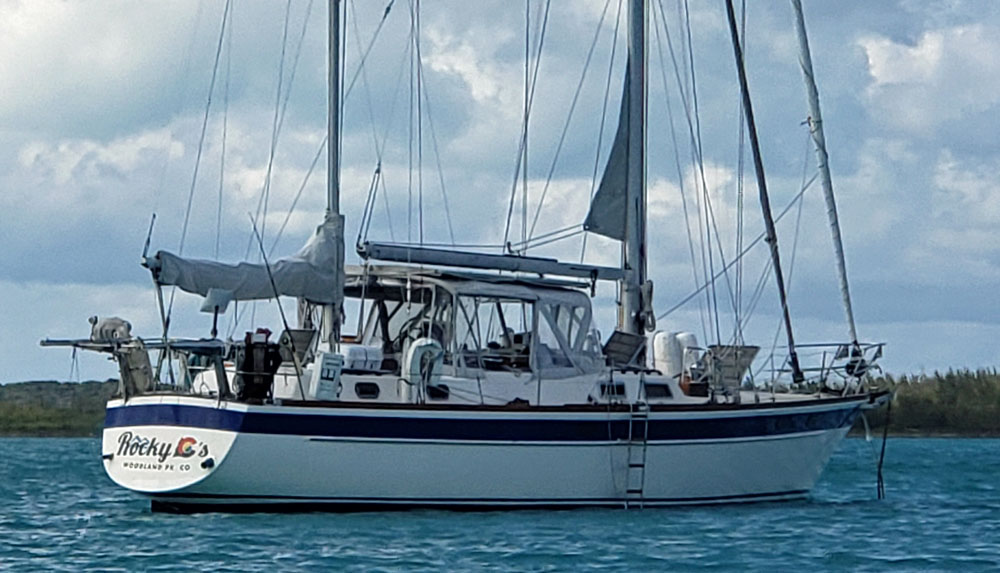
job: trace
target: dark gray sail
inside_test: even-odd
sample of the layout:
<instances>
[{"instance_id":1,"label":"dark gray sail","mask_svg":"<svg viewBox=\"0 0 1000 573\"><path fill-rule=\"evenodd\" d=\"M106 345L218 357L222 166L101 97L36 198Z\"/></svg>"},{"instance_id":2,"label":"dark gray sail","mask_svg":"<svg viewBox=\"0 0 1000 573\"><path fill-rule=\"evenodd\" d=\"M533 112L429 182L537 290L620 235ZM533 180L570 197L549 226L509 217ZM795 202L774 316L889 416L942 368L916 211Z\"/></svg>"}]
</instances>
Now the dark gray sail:
<instances>
[{"instance_id":1,"label":"dark gray sail","mask_svg":"<svg viewBox=\"0 0 1000 573\"><path fill-rule=\"evenodd\" d=\"M626 236L626 204L628 169L629 112L630 89L629 72L627 68L625 80L618 127L613 145L599 186L592 200L589 212L584 222L584 230L624 242Z\"/></svg>"}]
</instances>

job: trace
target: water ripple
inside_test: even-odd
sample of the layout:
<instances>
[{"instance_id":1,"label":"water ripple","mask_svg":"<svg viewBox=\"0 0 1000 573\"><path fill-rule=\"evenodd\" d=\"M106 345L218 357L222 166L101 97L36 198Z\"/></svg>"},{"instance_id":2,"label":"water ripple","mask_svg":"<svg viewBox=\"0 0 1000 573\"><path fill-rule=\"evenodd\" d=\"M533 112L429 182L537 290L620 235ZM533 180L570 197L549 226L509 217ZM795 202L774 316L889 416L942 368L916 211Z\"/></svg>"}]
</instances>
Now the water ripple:
<instances>
[{"instance_id":1,"label":"water ripple","mask_svg":"<svg viewBox=\"0 0 1000 573\"><path fill-rule=\"evenodd\" d=\"M148 502L114 486L102 471L97 439L0 439L0 571L160 571L197 570L253 572L333 570L390 571L492 570L503 571L645 571L673 569L779 571L808 568L815 570L898 571L994 570L1000 568L1000 483L1000 440L902 439L890 441L886 467L888 500L875 501L874 469L869 445L860 440L848 440L835 457L811 499L797 502L625 512L604 510L455 513L435 511L341 514L160 515L149 512Z\"/></svg>"}]
</instances>

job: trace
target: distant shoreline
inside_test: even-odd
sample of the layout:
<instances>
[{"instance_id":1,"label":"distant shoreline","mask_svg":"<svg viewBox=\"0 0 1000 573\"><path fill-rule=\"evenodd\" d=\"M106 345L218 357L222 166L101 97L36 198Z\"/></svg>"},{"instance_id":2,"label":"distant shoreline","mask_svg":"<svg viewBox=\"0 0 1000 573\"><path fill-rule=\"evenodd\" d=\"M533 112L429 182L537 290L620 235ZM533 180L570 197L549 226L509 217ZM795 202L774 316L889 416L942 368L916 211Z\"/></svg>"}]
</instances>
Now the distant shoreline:
<instances>
[{"instance_id":1,"label":"distant shoreline","mask_svg":"<svg viewBox=\"0 0 1000 573\"><path fill-rule=\"evenodd\" d=\"M895 394L890 415L889 436L893 438L1000 438L1000 374L994 370L960 370L930 375L893 377L888 375L875 381L876 386L893 390ZM38 381L0 384L0 437L96 437L101 435L107 402L117 389L117 380L77 382ZM881 439L887 411L883 409L867 413L871 438ZM849 437L864 437L865 424L860 417L849 433Z\"/></svg>"}]
</instances>

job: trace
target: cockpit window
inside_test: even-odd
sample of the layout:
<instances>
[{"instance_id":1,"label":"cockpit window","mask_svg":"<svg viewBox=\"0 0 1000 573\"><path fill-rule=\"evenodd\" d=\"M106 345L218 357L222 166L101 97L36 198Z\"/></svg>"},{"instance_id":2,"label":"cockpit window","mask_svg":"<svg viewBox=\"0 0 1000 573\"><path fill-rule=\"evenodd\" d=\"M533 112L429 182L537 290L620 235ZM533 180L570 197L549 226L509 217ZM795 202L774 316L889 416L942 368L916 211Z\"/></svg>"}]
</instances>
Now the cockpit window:
<instances>
[{"instance_id":1,"label":"cockpit window","mask_svg":"<svg viewBox=\"0 0 1000 573\"><path fill-rule=\"evenodd\" d=\"M423 288L411 290L411 296L400 288L398 293L386 288L378 293L373 293L371 300L367 302L371 309L368 316L362 338L362 344L381 347L391 369L398 367L401 355L407 343L419 338L430 337L445 346L449 343L451 332L451 296L440 289Z\"/></svg>"},{"instance_id":2,"label":"cockpit window","mask_svg":"<svg viewBox=\"0 0 1000 573\"><path fill-rule=\"evenodd\" d=\"M498 299L493 297L460 296L456 307L455 326L456 337L453 358L460 367L491 370L525 371L530 368L529 357L532 317L532 304L528 301Z\"/></svg>"},{"instance_id":3,"label":"cockpit window","mask_svg":"<svg viewBox=\"0 0 1000 573\"><path fill-rule=\"evenodd\" d=\"M590 308L561 302L537 302L538 320L537 368L546 375L558 377L571 375L580 371L590 371L598 365L601 359L599 351L591 342L590 330L591 316Z\"/></svg>"}]
</instances>

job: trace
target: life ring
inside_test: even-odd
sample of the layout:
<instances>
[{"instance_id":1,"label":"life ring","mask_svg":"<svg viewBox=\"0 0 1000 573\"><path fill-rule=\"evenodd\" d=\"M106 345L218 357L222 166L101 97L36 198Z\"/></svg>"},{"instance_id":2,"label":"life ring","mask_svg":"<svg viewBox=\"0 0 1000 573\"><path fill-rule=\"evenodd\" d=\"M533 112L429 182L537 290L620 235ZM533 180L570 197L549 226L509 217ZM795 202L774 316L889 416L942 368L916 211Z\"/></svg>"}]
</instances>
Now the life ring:
<instances>
[{"instance_id":1,"label":"life ring","mask_svg":"<svg viewBox=\"0 0 1000 573\"><path fill-rule=\"evenodd\" d=\"M404 374L409 383L408 387L416 387L421 390L420 394L425 396L427 386L436 386L440 382L444 353L443 348L437 340L427 337L421 337L412 342L406 352L404 360ZM409 396L403 396L404 401L409 401Z\"/></svg>"}]
</instances>

